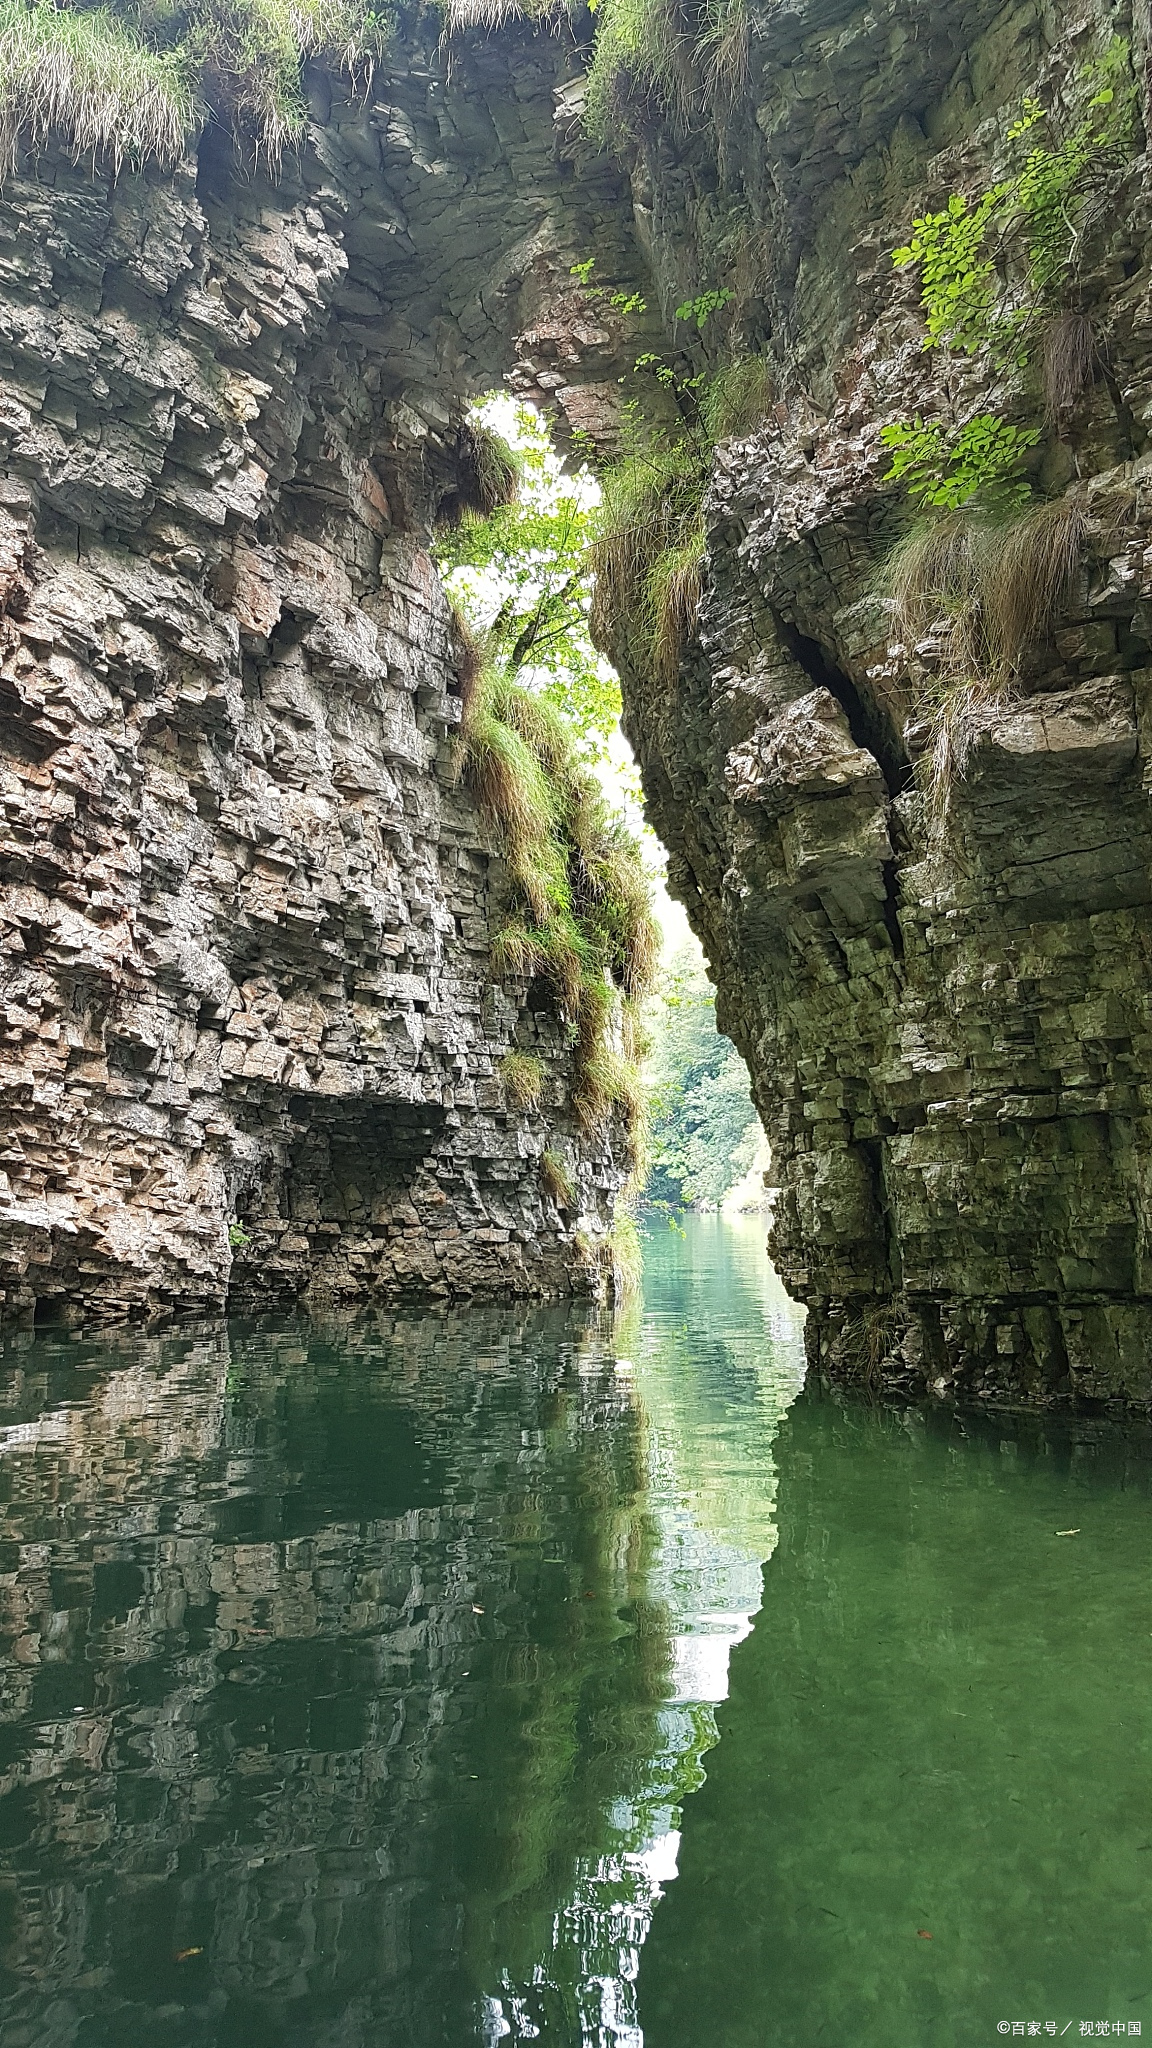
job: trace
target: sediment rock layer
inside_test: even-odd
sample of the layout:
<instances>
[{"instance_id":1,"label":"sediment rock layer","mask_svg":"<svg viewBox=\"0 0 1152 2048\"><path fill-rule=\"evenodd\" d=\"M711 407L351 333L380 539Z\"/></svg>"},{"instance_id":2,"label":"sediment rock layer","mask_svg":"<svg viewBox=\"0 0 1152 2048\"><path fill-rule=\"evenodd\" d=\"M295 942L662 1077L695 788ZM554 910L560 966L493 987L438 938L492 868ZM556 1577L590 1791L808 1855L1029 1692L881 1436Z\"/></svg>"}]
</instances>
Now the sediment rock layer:
<instances>
[{"instance_id":1,"label":"sediment rock layer","mask_svg":"<svg viewBox=\"0 0 1152 2048\"><path fill-rule=\"evenodd\" d=\"M990 186L1024 95L1039 91L1069 126L1079 78L1113 35L1131 40L1141 103L1148 73L1143 18L1122 6L834 4L757 13L746 86L723 119L673 150L664 133L634 144L636 187L654 196L648 218L654 275L686 292L717 282L710 250L735 230L756 282L742 287L744 332L775 364L777 404L759 429L717 449L705 511L708 541L700 619L671 692L625 662L627 722L673 875L719 980L718 1016L749 1062L780 1185L772 1248L787 1286L808 1304L811 1356L830 1376L1044 1402L1069 1395L1143 1403L1152 1396L1150 878L1152 616L1149 612L1148 424L1152 417L1149 170L1143 142L1081 240L1069 304L1095 334L1093 373L1058 426L980 351L946 365L925 347L916 273L893 269L914 215ZM1054 636L1039 635L1011 689L983 711L972 752L941 808L924 794L939 646L900 644L882 566L909 513L879 433L891 420L966 418L981 411L1042 420L1032 480L1049 495L1080 479L1082 566Z\"/></svg>"},{"instance_id":2,"label":"sediment rock layer","mask_svg":"<svg viewBox=\"0 0 1152 2048\"><path fill-rule=\"evenodd\" d=\"M176 173L100 174L47 151L0 192L0 597L0 788L5 1026L0 1063L0 1310L99 1318L297 1296L587 1288L624 1170L622 1132L582 1141L568 1116L572 1034L541 985L494 984L487 955L510 894L502 866L453 770L461 707L446 604L429 552L436 518L457 491L457 435L463 404L533 347L546 385L522 364L520 390L564 387L556 362L581 360L572 424L595 422L608 329L564 314L571 261L594 231L617 240L618 174L604 164L565 211L552 91L573 57L551 37L460 56L448 84L433 41L403 50L366 100L313 75L310 140L273 183L238 161L229 140L211 129ZM498 1062L511 1044L542 1058L547 1085L536 1111L505 1102ZM563 1212L540 1182L540 1156L551 1143L578 1192Z\"/></svg>"},{"instance_id":3,"label":"sediment rock layer","mask_svg":"<svg viewBox=\"0 0 1152 2048\"><path fill-rule=\"evenodd\" d=\"M1086 64L1120 36L1147 97L1147 7L1037 0L793 0L744 10L747 52L677 117L633 84L629 142L597 154L579 126L586 47L546 25L470 29L445 51L406 26L387 75L358 101L314 76L309 144L275 185L243 176L211 131L178 174L96 178L48 153L3 192L4 846L8 996L0 1225L6 1308L111 1312L217 1303L240 1294L567 1286L582 1267L573 1226L541 1193L537 1161L551 1133L577 1174L584 1227L601 1233L622 1171L617 1148L577 1145L567 1120L567 1033L537 991L493 987L486 960L505 879L450 768L458 710L446 610L427 551L438 506L458 489L454 443L462 399L502 378L605 446L637 356L669 343L702 374L742 348L770 364L776 398L757 429L717 447L707 499L703 595L672 684L614 647L653 819L720 988L719 1017L748 1061L780 1184L773 1248L787 1285L809 1305L812 1355L830 1375L1027 1399L1152 1399L1149 1152L1150 1029L1148 424L1152 403L1149 177L1144 142L1079 241L1068 310L1092 323L1092 374L1031 458L1038 493L1080 484L1083 562L1071 600L991 708L943 809L924 795L939 644L901 640L883 593L883 563L908 513L880 433L893 420L1039 415L1038 402L978 351L945 367L926 349L916 275L891 263L913 217L997 177L1025 94L1069 120ZM508 1111L496 1067L511 1042L542 1052L550 1079L541 1114ZM731 295L700 334L675 309L708 290ZM572 275L591 255L620 303Z\"/></svg>"}]
</instances>

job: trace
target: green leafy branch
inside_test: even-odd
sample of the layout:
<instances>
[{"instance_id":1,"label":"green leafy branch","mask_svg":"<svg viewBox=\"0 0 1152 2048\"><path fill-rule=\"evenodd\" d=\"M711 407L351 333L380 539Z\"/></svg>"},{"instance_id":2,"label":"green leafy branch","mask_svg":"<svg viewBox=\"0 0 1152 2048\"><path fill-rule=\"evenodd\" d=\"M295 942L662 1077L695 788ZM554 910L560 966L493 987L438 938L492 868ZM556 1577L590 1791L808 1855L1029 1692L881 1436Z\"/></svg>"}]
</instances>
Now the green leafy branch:
<instances>
[{"instance_id":1,"label":"green leafy branch","mask_svg":"<svg viewBox=\"0 0 1152 2048\"><path fill-rule=\"evenodd\" d=\"M1081 75L1083 109L1066 135L1050 144L1034 140L1019 168L973 199L954 192L943 209L916 218L909 241L892 252L896 268L918 267L925 328L923 347L972 356L986 349L996 370L1022 372L1030 363L1035 319L1055 313L1065 295L1079 244L1103 197L1114 188L1131 151L1136 121L1136 89L1127 42L1117 37ZM982 414L958 429L918 419L885 427L881 438L894 454L886 480L905 482L911 495L927 506L955 510L978 493L1002 507L1024 502L1029 488L1020 474L1021 459L1039 442L1039 430L1016 427L997 415ZM1010 145L1018 144L1052 119L1038 99L1028 95L1007 134ZM1003 252L1022 239L1026 247L1027 295L1022 302L1000 275Z\"/></svg>"},{"instance_id":2,"label":"green leafy branch","mask_svg":"<svg viewBox=\"0 0 1152 2048\"><path fill-rule=\"evenodd\" d=\"M698 331L702 331L713 314L723 309L735 295L730 287L706 291L687 300L675 309L675 320L688 322L695 321Z\"/></svg>"},{"instance_id":3,"label":"green leafy branch","mask_svg":"<svg viewBox=\"0 0 1152 2048\"><path fill-rule=\"evenodd\" d=\"M1030 494L1028 482L1020 473L1021 459L1040 441L1039 429L1019 427L990 412L976 417L957 430L938 422L926 423L919 416L911 423L894 423L881 430L881 441L894 453L887 480L904 482L911 496L925 506L943 510L957 510L979 492L989 504L1005 511L1026 502Z\"/></svg>"}]
</instances>

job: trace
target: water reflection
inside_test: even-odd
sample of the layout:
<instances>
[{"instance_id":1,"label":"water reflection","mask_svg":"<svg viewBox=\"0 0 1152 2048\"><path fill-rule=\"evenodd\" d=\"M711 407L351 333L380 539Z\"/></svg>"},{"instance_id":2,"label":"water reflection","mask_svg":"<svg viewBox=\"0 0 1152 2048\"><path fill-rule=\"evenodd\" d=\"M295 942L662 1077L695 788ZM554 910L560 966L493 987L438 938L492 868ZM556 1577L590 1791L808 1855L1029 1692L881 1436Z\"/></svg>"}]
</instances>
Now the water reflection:
<instances>
[{"instance_id":1,"label":"water reflection","mask_svg":"<svg viewBox=\"0 0 1152 2048\"><path fill-rule=\"evenodd\" d=\"M185 2048L417 2048L536 2037L560 2044L638 2044L634 1979L654 1900L674 1870L680 1806L715 1735L711 1705L725 1693L728 1653L760 1601L759 1561L772 1548L770 1439L798 1380L796 1323L766 1288L758 1227L726 1253L653 1242L645 1305L613 1326L578 1312L399 1314L328 1328L277 1323L103 1343L42 1335L9 1339L0 1377L0 1488L3 1500L0 1796L3 2038L10 2048L123 2048L159 2037Z\"/></svg>"}]
</instances>

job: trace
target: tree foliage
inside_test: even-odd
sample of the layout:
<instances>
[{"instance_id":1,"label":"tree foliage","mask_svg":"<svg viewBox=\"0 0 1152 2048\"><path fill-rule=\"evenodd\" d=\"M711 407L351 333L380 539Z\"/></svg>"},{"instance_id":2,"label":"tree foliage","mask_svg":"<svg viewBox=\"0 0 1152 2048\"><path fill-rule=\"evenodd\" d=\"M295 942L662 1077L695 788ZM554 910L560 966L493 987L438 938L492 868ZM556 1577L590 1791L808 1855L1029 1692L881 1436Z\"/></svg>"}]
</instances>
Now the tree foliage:
<instances>
[{"instance_id":1,"label":"tree foliage","mask_svg":"<svg viewBox=\"0 0 1152 2048\"><path fill-rule=\"evenodd\" d=\"M682 948L669 963L649 1012L652 1047L647 1070L650 1090L650 1172L646 1199L673 1207L719 1202L752 1165L761 1127L751 1105L747 1070L732 1044L717 1031L714 994L695 944Z\"/></svg>"},{"instance_id":2,"label":"tree foliage","mask_svg":"<svg viewBox=\"0 0 1152 2048\"><path fill-rule=\"evenodd\" d=\"M918 416L912 423L892 423L881 430L881 440L894 454L888 479L903 481L913 498L937 510L958 510L979 492L987 505L1004 511L1026 503L1031 490L1020 471L1021 460L1040 440L1040 429L1019 427L995 414L985 413L955 430L938 421L926 422Z\"/></svg>"},{"instance_id":3,"label":"tree foliage","mask_svg":"<svg viewBox=\"0 0 1152 2048\"><path fill-rule=\"evenodd\" d=\"M602 758L619 721L621 705L616 675L593 647L588 630L589 588L587 560L597 488L586 470L567 478L545 425L531 408L497 398L484 400L474 411L481 424L502 428L513 444L522 472L516 501L498 507L488 518L465 517L457 528L441 538L438 554L447 589L475 630L483 634L495 660L559 709L591 758Z\"/></svg>"}]
</instances>

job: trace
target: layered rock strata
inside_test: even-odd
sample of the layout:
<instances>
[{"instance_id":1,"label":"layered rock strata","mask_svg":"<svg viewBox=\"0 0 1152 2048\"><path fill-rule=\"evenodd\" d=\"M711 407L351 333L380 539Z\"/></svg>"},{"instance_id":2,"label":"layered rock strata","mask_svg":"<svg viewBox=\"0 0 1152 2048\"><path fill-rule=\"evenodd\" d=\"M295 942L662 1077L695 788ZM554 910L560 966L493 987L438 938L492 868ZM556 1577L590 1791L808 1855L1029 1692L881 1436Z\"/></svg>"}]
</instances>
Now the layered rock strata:
<instances>
[{"instance_id":1,"label":"layered rock strata","mask_svg":"<svg viewBox=\"0 0 1152 2048\"><path fill-rule=\"evenodd\" d=\"M0 1072L0 1310L104 1318L289 1296L563 1290L590 1285L625 1163L622 1130L581 1140L568 1113L572 1033L542 985L494 985L487 955L510 895L502 865L454 771L461 707L447 607L428 548L460 492L457 434L463 402L513 364L521 391L570 391L572 424L596 422L613 334L587 318L568 271L589 239L626 239L616 173L605 165L563 206L569 173L553 144L554 88L575 60L554 37L528 37L510 53L486 45L452 69L416 39L365 100L313 75L311 141L271 184L210 129L177 173L99 174L46 153L0 192L0 383L3 652L0 680L5 1023ZM536 1111L505 1102L498 1063L511 1045L542 1059L546 1090ZM545 1145L557 1149L578 1192L562 1211L539 1179Z\"/></svg>"},{"instance_id":2,"label":"layered rock strata","mask_svg":"<svg viewBox=\"0 0 1152 2048\"><path fill-rule=\"evenodd\" d=\"M737 305L746 337L773 361L778 402L759 430L717 450L705 512L708 539L700 619L671 692L625 662L627 721L673 875L719 980L718 1016L749 1062L780 1185L772 1248L788 1287L808 1304L811 1355L831 1376L1039 1401L1072 1395L1144 1403L1152 1396L1150 1227L1152 638L1147 456L1152 389L1148 160L1138 155L1082 237L1073 300L1096 334L1094 368L1066 418L1044 427L1033 480L1051 494L1080 478L1083 566L1053 637L1040 632L1014 688L982 708L971 755L941 808L918 773L940 689L940 634L903 645L884 594L883 564L908 515L879 434L887 421L998 413L1035 418L1041 401L1004 383L983 352L949 363L926 351L916 275L892 267L913 215L985 189L1006 163L1006 134L1026 92L1070 109L1085 66L1117 34L1132 38L1141 93L1148 68L1142 18L1119 6L851 4L846 0L756 13L747 89L719 126L672 146L665 131L634 145L633 182L645 195L654 276L669 293L715 283L714 246L732 234L755 275Z\"/></svg>"}]
</instances>

